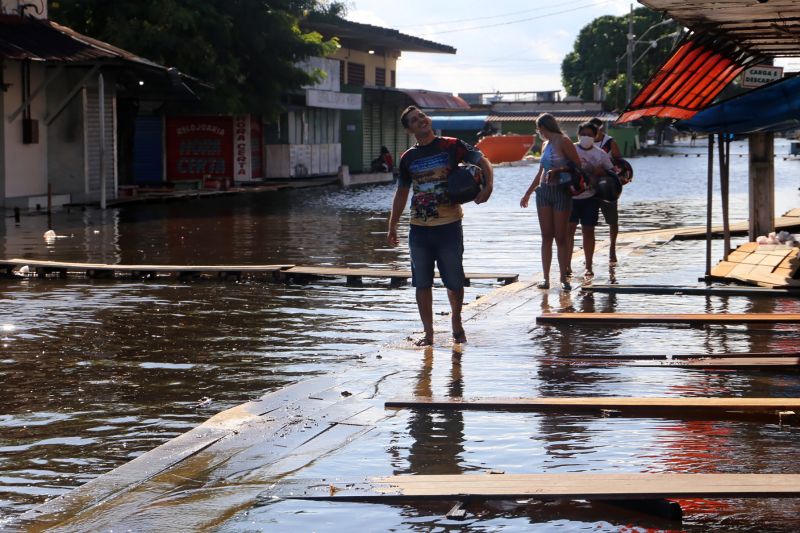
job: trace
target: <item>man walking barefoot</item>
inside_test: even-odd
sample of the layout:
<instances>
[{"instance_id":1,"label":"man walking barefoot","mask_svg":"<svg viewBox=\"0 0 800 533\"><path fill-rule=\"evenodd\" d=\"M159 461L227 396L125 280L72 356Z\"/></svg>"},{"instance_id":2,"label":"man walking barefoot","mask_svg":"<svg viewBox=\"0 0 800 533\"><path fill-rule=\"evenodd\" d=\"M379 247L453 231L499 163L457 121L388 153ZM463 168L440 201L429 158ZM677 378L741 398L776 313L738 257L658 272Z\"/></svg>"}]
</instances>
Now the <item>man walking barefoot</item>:
<instances>
[{"instance_id":1,"label":"man walking barefoot","mask_svg":"<svg viewBox=\"0 0 800 533\"><path fill-rule=\"evenodd\" d=\"M492 193L493 177L491 164L478 150L458 139L435 136L430 119L418 108L410 106L401 113L401 121L407 132L416 138L417 144L402 155L399 164L400 175L392 206L387 235L387 243L393 247L398 246L397 225L412 188L409 244L412 267L412 284L416 289L416 300L425 335L414 343L418 346L429 346L433 344L433 324L432 291L435 263L448 293L451 310L452 333L454 342L465 343L466 338L461 319L464 291L462 212L460 204L451 202L447 193L447 176L461 162L476 164L482 169L486 184L475 200L476 204L486 202Z\"/></svg>"}]
</instances>

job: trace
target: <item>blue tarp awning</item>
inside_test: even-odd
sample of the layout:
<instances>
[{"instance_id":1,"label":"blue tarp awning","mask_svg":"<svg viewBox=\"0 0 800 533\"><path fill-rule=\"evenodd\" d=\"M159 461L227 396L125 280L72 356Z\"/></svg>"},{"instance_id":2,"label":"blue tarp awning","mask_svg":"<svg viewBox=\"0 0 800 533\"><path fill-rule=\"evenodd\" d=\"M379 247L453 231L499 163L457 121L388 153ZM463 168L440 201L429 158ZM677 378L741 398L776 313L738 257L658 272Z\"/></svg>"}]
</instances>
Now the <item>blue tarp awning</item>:
<instances>
[{"instance_id":1,"label":"blue tarp awning","mask_svg":"<svg viewBox=\"0 0 800 533\"><path fill-rule=\"evenodd\" d=\"M476 131L480 130L484 127L488 115L429 115L434 130L448 130L471 131Z\"/></svg>"},{"instance_id":2,"label":"blue tarp awning","mask_svg":"<svg viewBox=\"0 0 800 533\"><path fill-rule=\"evenodd\" d=\"M744 134L763 132L777 132L800 127L800 75L789 78L785 78L707 108L690 119L677 122L675 125L678 129L698 132Z\"/></svg>"}]
</instances>

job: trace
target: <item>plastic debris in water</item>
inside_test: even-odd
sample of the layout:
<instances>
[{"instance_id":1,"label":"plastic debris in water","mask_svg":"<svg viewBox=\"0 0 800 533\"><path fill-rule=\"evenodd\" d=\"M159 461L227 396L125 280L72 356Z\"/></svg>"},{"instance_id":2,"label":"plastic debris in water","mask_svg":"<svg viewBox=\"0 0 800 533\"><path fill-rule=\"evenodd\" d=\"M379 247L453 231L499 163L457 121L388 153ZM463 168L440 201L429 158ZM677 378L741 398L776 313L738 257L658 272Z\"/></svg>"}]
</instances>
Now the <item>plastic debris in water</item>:
<instances>
[{"instance_id":1,"label":"plastic debris in water","mask_svg":"<svg viewBox=\"0 0 800 533\"><path fill-rule=\"evenodd\" d=\"M54 230L49 230L45 232L43 236L45 240L49 242L55 240L57 236Z\"/></svg>"}]
</instances>

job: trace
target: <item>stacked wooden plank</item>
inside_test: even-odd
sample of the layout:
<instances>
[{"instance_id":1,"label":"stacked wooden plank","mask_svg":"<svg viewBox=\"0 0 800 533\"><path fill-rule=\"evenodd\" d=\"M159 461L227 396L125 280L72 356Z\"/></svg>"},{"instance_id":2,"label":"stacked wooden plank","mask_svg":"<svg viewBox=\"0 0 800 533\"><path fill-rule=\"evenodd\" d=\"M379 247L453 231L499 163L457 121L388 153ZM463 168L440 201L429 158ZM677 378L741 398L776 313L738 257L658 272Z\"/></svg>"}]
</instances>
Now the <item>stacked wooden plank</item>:
<instances>
[{"instance_id":1,"label":"stacked wooden plank","mask_svg":"<svg viewBox=\"0 0 800 533\"><path fill-rule=\"evenodd\" d=\"M754 242L750 242L742 245L729 254L727 261L722 261L712 269L711 276L716 279L733 280L770 288L781 288L800 287L800 279L797 279L800 268L800 247L785 245L760 245Z\"/></svg>"}]
</instances>

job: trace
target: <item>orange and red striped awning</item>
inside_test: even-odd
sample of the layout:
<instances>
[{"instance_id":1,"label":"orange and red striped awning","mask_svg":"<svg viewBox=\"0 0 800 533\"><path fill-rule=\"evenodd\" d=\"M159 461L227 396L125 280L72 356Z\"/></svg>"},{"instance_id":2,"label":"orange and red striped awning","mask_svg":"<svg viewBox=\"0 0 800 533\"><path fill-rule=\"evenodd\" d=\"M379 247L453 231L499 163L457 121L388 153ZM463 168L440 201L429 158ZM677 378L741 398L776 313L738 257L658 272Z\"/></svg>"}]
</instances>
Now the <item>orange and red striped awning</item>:
<instances>
[{"instance_id":1,"label":"orange and red striped awning","mask_svg":"<svg viewBox=\"0 0 800 533\"><path fill-rule=\"evenodd\" d=\"M631 101L616 123L629 122L646 116L680 119L688 119L712 103L715 97L744 69L762 59L744 50L733 42L709 35L689 34L676 49L673 54Z\"/></svg>"}]
</instances>

